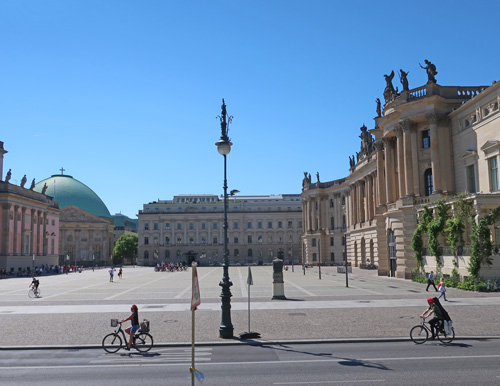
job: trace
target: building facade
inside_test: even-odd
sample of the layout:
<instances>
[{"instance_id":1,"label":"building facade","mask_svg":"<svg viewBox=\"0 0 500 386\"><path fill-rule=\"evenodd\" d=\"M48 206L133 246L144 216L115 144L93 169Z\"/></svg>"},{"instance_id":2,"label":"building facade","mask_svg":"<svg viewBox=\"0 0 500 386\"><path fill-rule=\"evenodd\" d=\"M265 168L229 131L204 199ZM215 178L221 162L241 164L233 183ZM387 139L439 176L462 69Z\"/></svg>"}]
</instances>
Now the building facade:
<instances>
[{"instance_id":1,"label":"building facade","mask_svg":"<svg viewBox=\"0 0 500 386\"><path fill-rule=\"evenodd\" d=\"M71 176L64 173L64 168L60 174L56 174L37 183L33 191L43 191L50 197L59 204L61 210L59 226L60 233L59 244L59 265L68 264L81 266L102 265L111 264L114 244L113 226L113 220L105 204L95 192L87 186Z\"/></svg>"},{"instance_id":2,"label":"building facade","mask_svg":"<svg viewBox=\"0 0 500 386\"><path fill-rule=\"evenodd\" d=\"M11 168L3 178L3 157L7 152L4 148L3 142L0 142L0 268L4 268L10 273L29 272L34 268L43 265L57 265L59 250L59 222L60 212L58 204L44 194L33 191L33 181L29 188L25 187L27 180L25 175L21 180L21 186L13 185L10 180L12 175Z\"/></svg>"},{"instance_id":3,"label":"building facade","mask_svg":"<svg viewBox=\"0 0 500 386\"><path fill-rule=\"evenodd\" d=\"M188 264L195 260L201 265L220 265L223 261L224 238L223 219L224 203L217 195L179 195L168 201L161 201L145 204L139 214L139 229L138 264L143 265L155 265L160 262L183 262ZM300 239L302 232L302 207L300 194L285 194L265 196L230 196L228 202L228 226L227 233L230 264L264 264L271 263L274 257L283 256L285 264L298 263L302 258L301 243Z\"/></svg>"},{"instance_id":4,"label":"building facade","mask_svg":"<svg viewBox=\"0 0 500 386\"><path fill-rule=\"evenodd\" d=\"M373 129L361 128L361 145L359 153L350 160L349 176L338 180L324 183L312 183L309 174L304 178L302 195L305 227L302 239L306 261L312 263L319 247L324 252L316 259L324 262L335 261L340 250L335 247L336 240L345 236L347 260L355 266L368 263L377 263L379 274L408 278L417 265L411 246L412 238L418 222L418 214L424 205L431 205L441 198L450 198L461 192L468 193L480 218L500 204L498 169L500 142L500 85L467 87L457 86L441 86L430 78L426 85L413 89L406 89L398 93L389 82L384 93L385 105L379 108ZM493 268L481 270L484 277L500 276L500 262L495 258ZM468 257L463 255L459 273L467 276ZM443 274L452 270L451 257L444 256ZM495 245L500 246L500 233L497 225L492 229ZM436 266L435 258L427 255L425 263L429 271ZM338 218L345 219L345 227L337 227ZM334 238L334 247L329 245L331 236ZM311 249L313 243L318 246Z\"/></svg>"}]
</instances>

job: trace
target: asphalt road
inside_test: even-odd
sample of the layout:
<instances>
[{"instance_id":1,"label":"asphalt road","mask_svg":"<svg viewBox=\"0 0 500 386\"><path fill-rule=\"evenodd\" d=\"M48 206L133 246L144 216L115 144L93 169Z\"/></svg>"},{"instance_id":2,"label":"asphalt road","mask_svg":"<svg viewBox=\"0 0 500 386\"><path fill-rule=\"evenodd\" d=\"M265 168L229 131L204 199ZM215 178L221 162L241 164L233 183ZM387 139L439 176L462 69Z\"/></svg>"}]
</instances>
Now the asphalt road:
<instances>
[{"instance_id":1,"label":"asphalt road","mask_svg":"<svg viewBox=\"0 0 500 386\"><path fill-rule=\"evenodd\" d=\"M426 384L441 385L500 385L500 350L497 341L481 340L470 340L444 345L433 341L419 346L409 342L351 344L293 344L248 346L209 346L196 349L196 366L205 376L204 385L240 385L244 386L257 385L418 385ZM190 385L191 350L187 347L157 348L146 354L130 353L123 351L116 354L107 354L102 350L18 350L0 351L0 370L2 386L21 385L57 386L62 385Z\"/></svg>"}]
</instances>

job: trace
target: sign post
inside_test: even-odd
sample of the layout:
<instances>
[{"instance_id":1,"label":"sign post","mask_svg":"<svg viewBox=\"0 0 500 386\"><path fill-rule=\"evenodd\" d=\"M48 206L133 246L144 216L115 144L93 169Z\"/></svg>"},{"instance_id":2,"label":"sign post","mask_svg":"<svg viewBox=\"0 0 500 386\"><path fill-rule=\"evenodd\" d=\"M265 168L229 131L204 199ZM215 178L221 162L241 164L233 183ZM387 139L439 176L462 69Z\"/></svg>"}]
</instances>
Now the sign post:
<instances>
[{"instance_id":1,"label":"sign post","mask_svg":"<svg viewBox=\"0 0 500 386\"><path fill-rule=\"evenodd\" d=\"M248 332L244 332L240 334L240 338L243 339L251 339L260 338L260 334L256 332L252 332L250 328L250 288L252 284L253 286L253 279L250 266L248 266L248 275L247 279L248 291Z\"/></svg>"},{"instance_id":2,"label":"sign post","mask_svg":"<svg viewBox=\"0 0 500 386\"><path fill-rule=\"evenodd\" d=\"M191 382L192 386L194 386L195 382L195 377L201 384L204 379L204 375L199 371L195 367L195 312L197 308L201 303L199 285L197 271L197 263L193 261L192 266L192 296L191 301L192 323L192 357L190 370L191 374Z\"/></svg>"}]
</instances>

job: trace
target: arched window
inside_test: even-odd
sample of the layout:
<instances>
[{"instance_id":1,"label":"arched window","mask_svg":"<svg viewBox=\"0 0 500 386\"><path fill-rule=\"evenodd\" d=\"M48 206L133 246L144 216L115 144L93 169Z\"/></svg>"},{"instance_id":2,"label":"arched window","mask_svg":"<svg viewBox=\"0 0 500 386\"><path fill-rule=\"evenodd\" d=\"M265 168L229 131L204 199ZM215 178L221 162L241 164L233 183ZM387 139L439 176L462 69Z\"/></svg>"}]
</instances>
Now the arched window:
<instances>
[{"instance_id":1,"label":"arched window","mask_svg":"<svg viewBox=\"0 0 500 386\"><path fill-rule=\"evenodd\" d=\"M433 184L432 169L430 168L425 171L424 176L425 192L425 196L429 196L432 194L433 190Z\"/></svg>"}]
</instances>

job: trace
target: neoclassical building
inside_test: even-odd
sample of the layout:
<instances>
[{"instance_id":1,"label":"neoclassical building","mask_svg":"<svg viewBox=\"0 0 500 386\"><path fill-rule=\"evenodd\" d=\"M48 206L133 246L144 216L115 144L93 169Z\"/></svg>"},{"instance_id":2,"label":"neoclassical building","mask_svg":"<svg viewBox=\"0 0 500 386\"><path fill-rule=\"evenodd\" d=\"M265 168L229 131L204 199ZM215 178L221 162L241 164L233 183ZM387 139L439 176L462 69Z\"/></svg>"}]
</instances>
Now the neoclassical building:
<instances>
[{"instance_id":1,"label":"neoclassical building","mask_svg":"<svg viewBox=\"0 0 500 386\"><path fill-rule=\"evenodd\" d=\"M95 192L84 184L61 170L61 174L56 174L37 183L33 191L45 191L45 194L58 203L60 208L60 220L59 224L60 238L59 250L60 254L60 264L90 265L95 264L103 265L111 263L114 244L113 226L113 220L105 204Z\"/></svg>"},{"instance_id":2,"label":"neoclassical building","mask_svg":"<svg viewBox=\"0 0 500 386\"><path fill-rule=\"evenodd\" d=\"M12 172L10 168L4 178L3 162L4 156L7 152L4 148L4 144L0 141L0 268L5 268L10 272L30 271L34 267L42 265L58 265L59 243L59 219L60 213L58 204L44 194L34 191L34 179L28 188L24 186L27 182L26 174L21 180L20 186L13 184L11 180Z\"/></svg>"},{"instance_id":3,"label":"neoclassical building","mask_svg":"<svg viewBox=\"0 0 500 386\"><path fill-rule=\"evenodd\" d=\"M171 200L152 202L143 206L143 210L139 211L138 248L138 264L143 265L154 265L160 262L184 262L188 264L194 260L202 265L221 264L223 260L223 201L216 195L178 195ZM286 194L265 196L230 196L228 204L228 244L230 264L261 264L270 263L275 256L283 256L286 264L301 262L302 206L300 194Z\"/></svg>"},{"instance_id":4,"label":"neoclassical building","mask_svg":"<svg viewBox=\"0 0 500 386\"><path fill-rule=\"evenodd\" d=\"M461 192L469 193L480 218L500 204L498 173L500 142L500 83L494 83L490 86L440 86L433 75L428 72L429 80L427 84L413 89L406 87L399 94L392 86L392 76L386 76L387 85L384 94L385 104L378 106L374 126L368 133L366 126L361 128L361 144L359 152L350 159L349 176L333 181L312 183L310 175L304 176L302 193L304 222L303 245L306 262L337 262L343 258L345 249L349 261L355 266L370 262L378 265L379 274L409 278L416 265L411 242L422 206ZM481 274L487 278L500 275L500 259L494 259L493 268L482 270ZM467 276L468 258L464 256L458 272ZM500 246L500 233L496 225L492 230L495 245ZM435 267L435 258L427 256L426 260L427 268ZM452 271L445 255L443 272ZM342 244L345 236L346 246Z\"/></svg>"}]
</instances>

